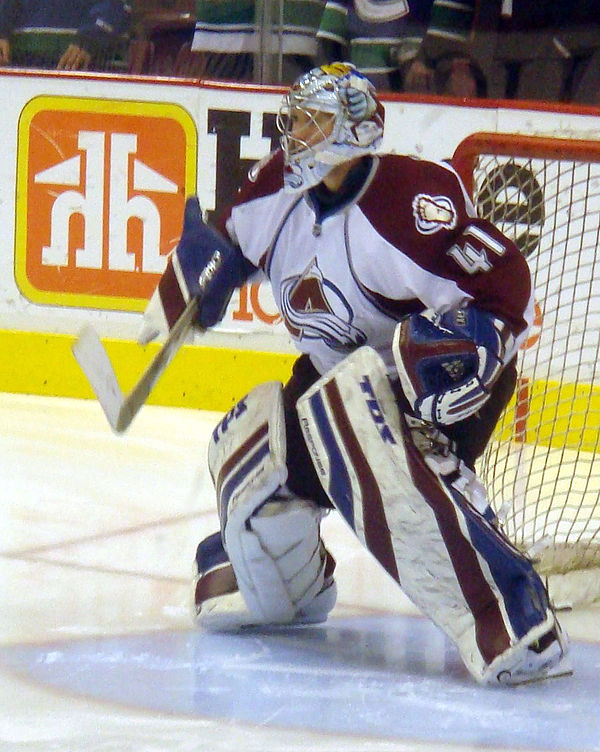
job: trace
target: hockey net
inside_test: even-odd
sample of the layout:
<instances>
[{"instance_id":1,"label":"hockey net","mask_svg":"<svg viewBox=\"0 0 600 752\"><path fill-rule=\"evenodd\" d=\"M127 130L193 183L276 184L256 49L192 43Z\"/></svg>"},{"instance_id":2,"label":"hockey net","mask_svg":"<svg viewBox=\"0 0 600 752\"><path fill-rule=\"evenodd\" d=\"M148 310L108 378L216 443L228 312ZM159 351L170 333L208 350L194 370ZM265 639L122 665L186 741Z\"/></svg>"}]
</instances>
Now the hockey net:
<instances>
[{"instance_id":1,"label":"hockey net","mask_svg":"<svg viewBox=\"0 0 600 752\"><path fill-rule=\"evenodd\" d=\"M518 547L531 555L539 572L547 576L552 597L559 606L600 600L600 146L599 142L499 134L474 134L460 144L452 161L471 193L480 216L486 217L516 243L529 262L535 291L536 311L534 327L519 354L519 374L515 396L501 420L478 468L507 535Z\"/></svg>"}]
</instances>

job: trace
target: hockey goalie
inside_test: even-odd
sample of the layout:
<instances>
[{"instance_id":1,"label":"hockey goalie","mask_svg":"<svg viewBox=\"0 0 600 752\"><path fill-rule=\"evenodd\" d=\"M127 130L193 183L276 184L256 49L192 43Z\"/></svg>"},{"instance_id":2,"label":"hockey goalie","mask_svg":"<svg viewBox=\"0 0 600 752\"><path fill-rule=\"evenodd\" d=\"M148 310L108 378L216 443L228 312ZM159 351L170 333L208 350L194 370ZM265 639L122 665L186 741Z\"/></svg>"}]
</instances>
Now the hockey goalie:
<instances>
[{"instance_id":1,"label":"hockey goalie","mask_svg":"<svg viewBox=\"0 0 600 752\"><path fill-rule=\"evenodd\" d=\"M214 228L204 224L196 198L187 201L182 238L145 313L142 340L170 329L191 297L199 298L198 326L209 328L221 319L234 289L258 274L268 279L285 325L300 354L288 383L260 383L215 426L207 459L216 490L221 529L197 546L194 597L198 623L210 629L230 629L245 625L320 623L336 603L335 563L320 536L321 519L335 508L367 549L425 615L440 627L456 646L469 673L481 684L520 684L564 673L567 645L544 586L531 561L503 536L474 467L515 387L515 356L532 320L533 297L528 266L516 247L491 224L479 218L458 176L451 165L378 152L384 129L384 110L370 81L349 63L335 63L302 74L284 97L278 117L281 147L251 170L234 203ZM197 281L216 249L222 262L202 292Z\"/></svg>"}]
</instances>

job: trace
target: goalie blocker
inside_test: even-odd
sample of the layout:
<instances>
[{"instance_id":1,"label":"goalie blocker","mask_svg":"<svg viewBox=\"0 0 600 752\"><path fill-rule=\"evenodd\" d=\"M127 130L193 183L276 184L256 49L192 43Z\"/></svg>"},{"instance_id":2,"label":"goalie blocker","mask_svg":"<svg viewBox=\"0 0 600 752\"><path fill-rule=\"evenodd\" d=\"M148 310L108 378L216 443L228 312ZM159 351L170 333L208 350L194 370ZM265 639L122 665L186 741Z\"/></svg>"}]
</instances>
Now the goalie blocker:
<instances>
[{"instance_id":1,"label":"goalie blocker","mask_svg":"<svg viewBox=\"0 0 600 752\"><path fill-rule=\"evenodd\" d=\"M242 255L238 248L203 221L198 198L192 195L186 201L182 234L177 246L168 259L167 266L145 310L142 326L138 336L139 344L146 344L160 335L168 335L184 312L189 301L196 298L199 304L194 323L204 329L210 328L221 320L234 290L257 270Z\"/></svg>"}]
</instances>

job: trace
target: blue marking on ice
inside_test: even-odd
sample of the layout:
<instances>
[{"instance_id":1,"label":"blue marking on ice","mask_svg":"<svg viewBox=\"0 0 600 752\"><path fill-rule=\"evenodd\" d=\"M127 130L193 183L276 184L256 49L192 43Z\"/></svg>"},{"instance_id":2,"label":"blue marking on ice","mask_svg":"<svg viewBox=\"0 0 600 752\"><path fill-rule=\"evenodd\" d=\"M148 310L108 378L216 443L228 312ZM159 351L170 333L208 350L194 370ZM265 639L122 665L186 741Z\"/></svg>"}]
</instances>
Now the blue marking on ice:
<instances>
[{"instance_id":1,"label":"blue marking on ice","mask_svg":"<svg viewBox=\"0 0 600 752\"><path fill-rule=\"evenodd\" d=\"M80 696L166 713L225 719L269 727L306 728L324 732L485 746L511 745L539 750L600 750L600 725L598 679L600 672L600 644L573 643L571 656L575 676L517 688L487 688L476 685L467 674L454 649L427 619L390 615L330 619L328 625L217 635L201 631L164 631L138 635L89 638L54 644L9 646L0 648L0 664L33 681Z\"/></svg>"}]
</instances>

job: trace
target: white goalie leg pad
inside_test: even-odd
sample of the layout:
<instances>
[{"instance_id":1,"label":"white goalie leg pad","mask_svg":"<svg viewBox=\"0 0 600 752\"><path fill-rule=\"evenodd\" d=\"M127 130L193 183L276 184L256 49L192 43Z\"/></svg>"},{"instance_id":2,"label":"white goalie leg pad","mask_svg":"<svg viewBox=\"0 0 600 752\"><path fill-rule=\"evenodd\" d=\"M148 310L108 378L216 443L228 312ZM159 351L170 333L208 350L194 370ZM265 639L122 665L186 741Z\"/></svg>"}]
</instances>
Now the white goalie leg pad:
<instances>
[{"instance_id":1,"label":"white goalie leg pad","mask_svg":"<svg viewBox=\"0 0 600 752\"><path fill-rule=\"evenodd\" d=\"M234 547L237 566L234 566L240 589L251 614L259 616L262 623L301 623L323 621L335 602L335 583L326 582L327 553L322 544L319 531L322 512L313 502L290 497L284 501L267 501L247 522L246 529L239 531L235 543L230 535L230 560Z\"/></svg>"},{"instance_id":2,"label":"white goalie leg pad","mask_svg":"<svg viewBox=\"0 0 600 752\"><path fill-rule=\"evenodd\" d=\"M282 387L279 382L270 382L256 388L234 407L215 429L209 448L209 466L216 486L223 544L236 577L238 587L248 612L239 614L241 624L284 624L323 620L335 601L335 586L331 577L329 558L320 538L321 509L312 502L289 495L284 488L287 472L285 461L286 450Z\"/></svg>"},{"instance_id":3,"label":"white goalie leg pad","mask_svg":"<svg viewBox=\"0 0 600 752\"><path fill-rule=\"evenodd\" d=\"M480 683L498 679L491 667L495 659L520 645L538 642L539 635L551 632L555 622L542 584L529 563L490 525L462 491L469 489L476 504L482 504L474 478L461 476L461 463L448 452L435 456L435 445L430 446L430 456L418 446L397 406L382 359L371 349L363 346L316 383L298 402L300 421L317 473L328 495L362 541L426 616L430 617L455 642L469 671ZM554 660L537 664L540 675L549 670Z\"/></svg>"},{"instance_id":4,"label":"white goalie leg pad","mask_svg":"<svg viewBox=\"0 0 600 752\"><path fill-rule=\"evenodd\" d=\"M290 622L273 619L273 608L264 608L265 597L253 594L254 589L268 589L275 583L276 596L281 598L280 589L284 589L283 602L296 601L292 623L298 624L323 622L336 602L336 586L333 576L335 561L320 541L317 526L322 514L313 504L297 499L288 499L283 503L275 501L266 503L251 523L262 546L273 551L266 560L264 551L259 553L258 562L250 562L252 567L251 582L245 589L247 596L260 602L261 606L250 611L240 590L234 570L222 543L221 533L217 533L201 541L197 549L193 593L194 617L199 625L210 630L236 630L241 627Z\"/></svg>"},{"instance_id":5,"label":"white goalie leg pad","mask_svg":"<svg viewBox=\"0 0 600 752\"><path fill-rule=\"evenodd\" d=\"M225 530L231 517L249 518L254 511L283 485L287 479L285 427L282 392L282 384L278 382L267 382L256 387L230 410L215 428L208 449L208 463L216 490L221 529L226 549L227 545Z\"/></svg>"},{"instance_id":6,"label":"white goalie leg pad","mask_svg":"<svg viewBox=\"0 0 600 752\"><path fill-rule=\"evenodd\" d=\"M537 626L532 628L526 635L492 661L481 678L481 682L493 685L501 684L512 685L526 684L546 679L570 675L574 672L567 656L568 650L568 638L563 632L553 612L549 610L546 619Z\"/></svg>"}]
</instances>

